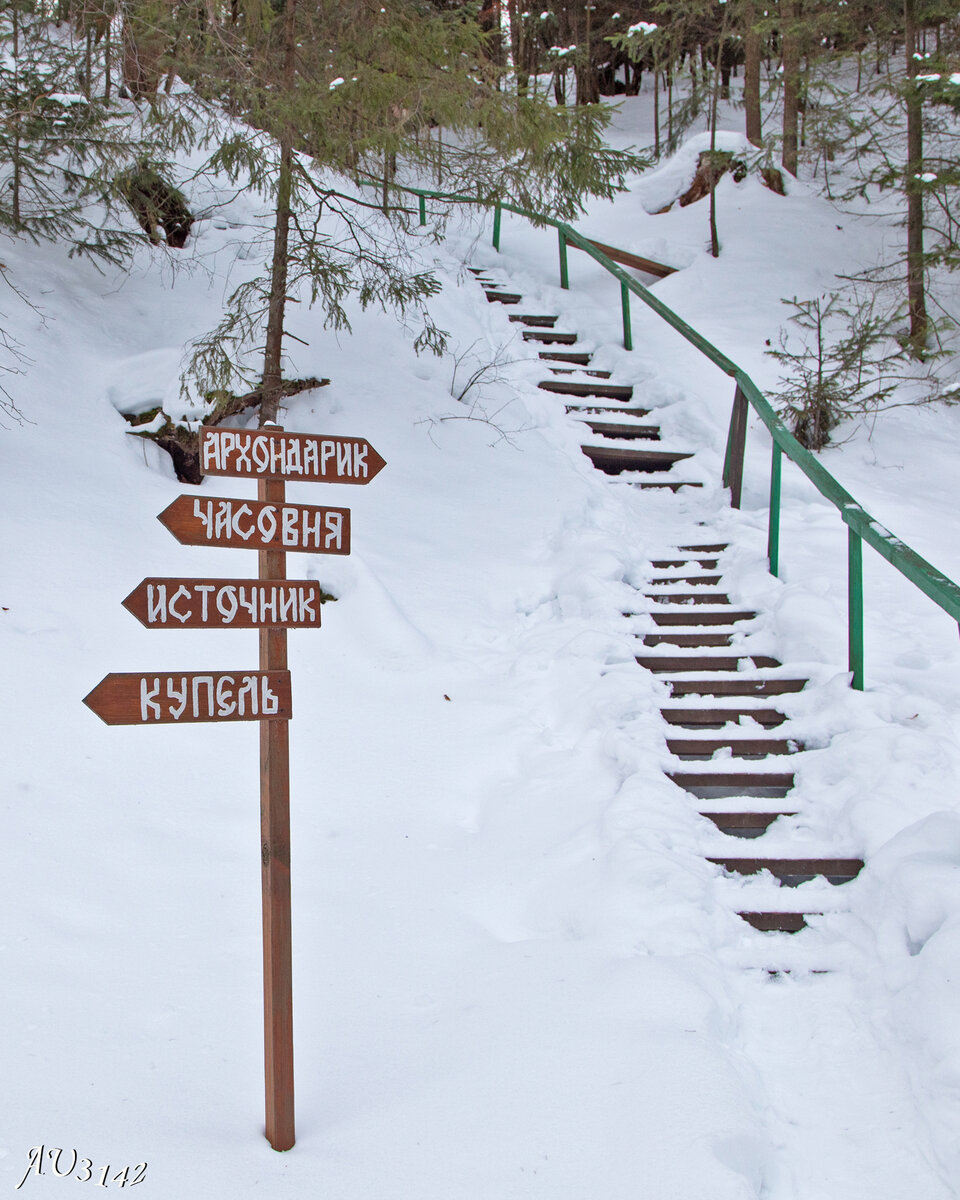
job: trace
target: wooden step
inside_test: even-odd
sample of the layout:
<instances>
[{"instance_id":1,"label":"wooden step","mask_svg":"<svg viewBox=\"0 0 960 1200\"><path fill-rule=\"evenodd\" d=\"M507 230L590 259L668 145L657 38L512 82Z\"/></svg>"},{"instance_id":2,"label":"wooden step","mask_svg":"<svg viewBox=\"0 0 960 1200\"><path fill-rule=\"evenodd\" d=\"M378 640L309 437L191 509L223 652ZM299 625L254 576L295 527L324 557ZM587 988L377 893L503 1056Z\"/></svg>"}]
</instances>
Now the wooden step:
<instances>
[{"instance_id":1,"label":"wooden step","mask_svg":"<svg viewBox=\"0 0 960 1200\"><path fill-rule=\"evenodd\" d=\"M683 452L610 447L581 446L582 451L591 459L595 467L609 474L617 474L627 471L652 472L663 471L670 468L677 462L692 457L692 454Z\"/></svg>"},{"instance_id":2,"label":"wooden step","mask_svg":"<svg viewBox=\"0 0 960 1200\"><path fill-rule=\"evenodd\" d=\"M717 558L711 559L664 559L651 561L651 566L656 569L686 568L692 563L697 563L703 570L711 570L716 568L718 563Z\"/></svg>"},{"instance_id":3,"label":"wooden step","mask_svg":"<svg viewBox=\"0 0 960 1200\"><path fill-rule=\"evenodd\" d=\"M782 678L764 679L712 679L696 679L670 680L672 697L695 694L704 695L762 696L777 695L798 692L803 689L807 681L803 679L786 679Z\"/></svg>"},{"instance_id":4,"label":"wooden step","mask_svg":"<svg viewBox=\"0 0 960 1200\"><path fill-rule=\"evenodd\" d=\"M865 864L859 859L819 858L776 858L735 858L710 856L707 860L733 873L744 875L752 875L768 869L784 886L795 886L821 876L833 884L843 884L857 877Z\"/></svg>"},{"instance_id":5,"label":"wooden step","mask_svg":"<svg viewBox=\"0 0 960 1200\"><path fill-rule=\"evenodd\" d=\"M574 364L585 365L589 364L592 359L592 354L587 352L582 352L544 351L539 353L540 360L565 362Z\"/></svg>"},{"instance_id":6,"label":"wooden step","mask_svg":"<svg viewBox=\"0 0 960 1200\"><path fill-rule=\"evenodd\" d=\"M704 484L702 482L690 481L676 481L665 480L661 481L630 481L630 486L640 489L656 489L660 488L669 490L676 494L682 487L703 488Z\"/></svg>"},{"instance_id":7,"label":"wooden step","mask_svg":"<svg viewBox=\"0 0 960 1200\"><path fill-rule=\"evenodd\" d=\"M627 440L660 440L660 427L655 425L648 425L617 423L609 423L589 420L585 422L594 434L599 436Z\"/></svg>"},{"instance_id":8,"label":"wooden step","mask_svg":"<svg viewBox=\"0 0 960 1200\"><path fill-rule=\"evenodd\" d=\"M537 342L551 344L560 344L571 345L577 343L578 337L577 333L559 332L552 330L523 330L522 339L527 342Z\"/></svg>"},{"instance_id":9,"label":"wooden step","mask_svg":"<svg viewBox=\"0 0 960 1200\"><path fill-rule=\"evenodd\" d=\"M701 811L700 815L712 821L720 831L727 835L751 839L759 837L766 833L770 825L780 816L796 816L797 812L790 812L780 811L748 812L723 812Z\"/></svg>"},{"instance_id":10,"label":"wooden step","mask_svg":"<svg viewBox=\"0 0 960 1200\"><path fill-rule=\"evenodd\" d=\"M667 739L668 750L673 754L690 759L697 758L710 758L717 750L730 748L732 757L763 757L771 755L785 755L795 753L800 747L786 739L720 737L701 739Z\"/></svg>"},{"instance_id":11,"label":"wooden step","mask_svg":"<svg viewBox=\"0 0 960 1200\"><path fill-rule=\"evenodd\" d=\"M650 410L638 407L628 407L593 405L567 405L564 412L580 417L584 417L606 413L615 413L619 416L628 416L636 418L642 418L650 415Z\"/></svg>"},{"instance_id":12,"label":"wooden step","mask_svg":"<svg viewBox=\"0 0 960 1200\"><path fill-rule=\"evenodd\" d=\"M647 598L661 604L706 605L704 604L729 605L730 601L726 594L715 592L646 592L642 594Z\"/></svg>"},{"instance_id":13,"label":"wooden step","mask_svg":"<svg viewBox=\"0 0 960 1200\"><path fill-rule=\"evenodd\" d=\"M503 291L497 291L487 288L485 294L488 302L509 305L518 304L522 299L522 295Z\"/></svg>"},{"instance_id":14,"label":"wooden step","mask_svg":"<svg viewBox=\"0 0 960 1200\"><path fill-rule=\"evenodd\" d=\"M778 660L765 656L756 655L736 656L703 655L699 656L636 656L638 664L655 673L672 673L690 671L719 671L734 672L740 670L740 662L750 662L755 668L774 668L782 665Z\"/></svg>"},{"instance_id":15,"label":"wooden step","mask_svg":"<svg viewBox=\"0 0 960 1200\"><path fill-rule=\"evenodd\" d=\"M512 314L508 317L510 322L521 323L527 326L536 327L552 328L558 319L557 315Z\"/></svg>"},{"instance_id":16,"label":"wooden step","mask_svg":"<svg viewBox=\"0 0 960 1200\"><path fill-rule=\"evenodd\" d=\"M642 639L644 646L669 645L694 648L727 647L731 645L732 633L701 633L694 633L646 634Z\"/></svg>"},{"instance_id":17,"label":"wooden step","mask_svg":"<svg viewBox=\"0 0 960 1200\"><path fill-rule=\"evenodd\" d=\"M718 585L721 579L720 574L701 574L699 575L673 576L654 577L649 580L649 585L673 585L686 583L695 586Z\"/></svg>"},{"instance_id":18,"label":"wooden step","mask_svg":"<svg viewBox=\"0 0 960 1200\"><path fill-rule=\"evenodd\" d=\"M753 620L758 614L753 611L728 609L730 610L708 611L697 610L682 612L654 612L650 614L655 624L662 626L712 626L732 624L744 620Z\"/></svg>"},{"instance_id":19,"label":"wooden step","mask_svg":"<svg viewBox=\"0 0 960 1200\"><path fill-rule=\"evenodd\" d=\"M553 375L569 375L580 374L599 379L607 379L611 378L612 372L604 370L596 370L570 367L570 368L551 367L550 370ZM608 411L617 411L613 409Z\"/></svg>"},{"instance_id":20,"label":"wooden step","mask_svg":"<svg viewBox=\"0 0 960 1200\"><path fill-rule=\"evenodd\" d=\"M684 551L710 553L718 553L728 548L728 544L710 544L682 545L677 548Z\"/></svg>"},{"instance_id":21,"label":"wooden step","mask_svg":"<svg viewBox=\"0 0 960 1200\"><path fill-rule=\"evenodd\" d=\"M795 933L800 931L807 926L804 913L794 912L750 912L742 911L737 914L756 929L765 932L776 932ZM807 915L823 915L817 912Z\"/></svg>"},{"instance_id":22,"label":"wooden step","mask_svg":"<svg viewBox=\"0 0 960 1200\"><path fill-rule=\"evenodd\" d=\"M730 625L739 620L752 620L757 614L743 608L729 608L725 611L721 609L715 612L704 612L701 607L694 610L686 612L653 612L649 614L655 625ZM626 617L635 616L635 613L624 613Z\"/></svg>"},{"instance_id":23,"label":"wooden step","mask_svg":"<svg viewBox=\"0 0 960 1200\"><path fill-rule=\"evenodd\" d=\"M730 772L668 772L667 777L686 791L701 799L717 799L729 796L745 796L761 798L782 798L793 788L794 774L779 772Z\"/></svg>"},{"instance_id":24,"label":"wooden step","mask_svg":"<svg viewBox=\"0 0 960 1200\"><path fill-rule=\"evenodd\" d=\"M557 379L540 381L537 386L542 390L557 394L584 397L596 396L601 398L622 400L626 402L633 398L633 387L629 385L618 385L601 382Z\"/></svg>"},{"instance_id":25,"label":"wooden step","mask_svg":"<svg viewBox=\"0 0 960 1200\"><path fill-rule=\"evenodd\" d=\"M740 716L747 716L766 727L775 727L786 722L786 716L775 709L741 706L712 708L702 707L681 707L660 709L661 714L669 724L680 726L721 728L738 720Z\"/></svg>"}]
</instances>

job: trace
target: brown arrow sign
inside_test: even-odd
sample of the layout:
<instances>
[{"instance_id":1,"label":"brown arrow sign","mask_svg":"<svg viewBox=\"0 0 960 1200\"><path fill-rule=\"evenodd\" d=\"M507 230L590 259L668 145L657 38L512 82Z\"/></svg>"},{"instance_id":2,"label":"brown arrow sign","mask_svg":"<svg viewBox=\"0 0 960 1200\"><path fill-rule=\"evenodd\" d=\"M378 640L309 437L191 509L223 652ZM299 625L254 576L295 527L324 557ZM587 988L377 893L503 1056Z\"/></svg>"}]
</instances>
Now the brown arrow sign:
<instances>
[{"instance_id":1,"label":"brown arrow sign","mask_svg":"<svg viewBox=\"0 0 960 1200\"><path fill-rule=\"evenodd\" d=\"M234 671L230 672L156 672L108 674L84 699L84 703L108 725L130 725L179 724L222 721L289 720L292 715L290 675L288 671Z\"/></svg>"},{"instance_id":2,"label":"brown arrow sign","mask_svg":"<svg viewBox=\"0 0 960 1200\"><path fill-rule=\"evenodd\" d=\"M146 578L121 603L147 628L284 628L320 626L322 593L318 582L307 580L192 579Z\"/></svg>"},{"instance_id":3,"label":"brown arrow sign","mask_svg":"<svg viewBox=\"0 0 960 1200\"><path fill-rule=\"evenodd\" d=\"M180 496L159 515L158 519L182 544L346 555L350 553L350 509L286 503L281 505L218 497Z\"/></svg>"},{"instance_id":4,"label":"brown arrow sign","mask_svg":"<svg viewBox=\"0 0 960 1200\"><path fill-rule=\"evenodd\" d=\"M277 428L261 428L254 432L216 427L200 427L200 453L201 471L206 475L242 478L285 479L333 483L367 484L386 464L376 450L364 438L290 433Z\"/></svg>"}]
</instances>

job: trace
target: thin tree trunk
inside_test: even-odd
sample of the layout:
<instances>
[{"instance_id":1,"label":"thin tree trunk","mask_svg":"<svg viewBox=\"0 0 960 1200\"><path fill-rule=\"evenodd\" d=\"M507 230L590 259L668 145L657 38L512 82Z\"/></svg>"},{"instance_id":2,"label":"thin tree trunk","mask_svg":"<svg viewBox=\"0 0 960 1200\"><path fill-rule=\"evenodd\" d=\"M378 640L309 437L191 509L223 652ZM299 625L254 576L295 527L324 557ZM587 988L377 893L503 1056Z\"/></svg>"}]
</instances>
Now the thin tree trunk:
<instances>
[{"instance_id":1,"label":"thin tree trunk","mask_svg":"<svg viewBox=\"0 0 960 1200\"><path fill-rule=\"evenodd\" d=\"M745 129L747 139L756 146L762 146L762 118L760 94L760 63L761 41L759 33L754 29L755 14L751 5L745 9L743 16L745 24L744 45L745 50L744 81Z\"/></svg>"},{"instance_id":2,"label":"thin tree trunk","mask_svg":"<svg viewBox=\"0 0 960 1200\"><path fill-rule=\"evenodd\" d=\"M13 80L14 118L12 196L11 195L13 225L18 231L21 226L20 197L21 191L20 127L19 76L20 31L19 18L19 5L12 4L12 44L14 64Z\"/></svg>"},{"instance_id":3,"label":"thin tree trunk","mask_svg":"<svg viewBox=\"0 0 960 1200\"><path fill-rule=\"evenodd\" d=\"M783 131L782 162L783 168L796 177L798 170L799 63L799 45L798 32L795 27L799 14L797 0L780 0L783 71Z\"/></svg>"},{"instance_id":4,"label":"thin tree trunk","mask_svg":"<svg viewBox=\"0 0 960 1200\"><path fill-rule=\"evenodd\" d=\"M904 0L904 22L907 75L906 113L907 119L907 155L905 187L907 202L907 285L911 343L913 356L919 359L925 353L928 330L928 320L925 303L924 278L923 209L922 187L920 177L923 172L922 101L916 85L917 61L914 57L917 44L915 16L915 0Z\"/></svg>"},{"instance_id":5,"label":"thin tree trunk","mask_svg":"<svg viewBox=\"0 0 960 1200\"><path fill-rule=\"evenodd\" d=\"M659 83L660 75L659 66L655 59L653 72L654 84L654 119L655 133L654 146L655 158L659 159L661 151L660 142Z\"/></svg>"},{"instance_id":6,"label":"thin tree trunk","mask_svg":"<svg viewBox=\"0 0 960 1200\"><path fill-rule=\"evenodd\" d=\"M718 40L710 109L710 145L711 171L715 171L716 139L721 82L720 67L723 43L726 31L726 23L724 19ZM720 179L715 174L710 191L709 226L710 224L711 253L714 258L719 257L720 248L717 225L716 200L716 189Z\"/></svg>"},{"instance_id":7,"label":"thin tree trunk","mask_svg":"<svg viewBox=\"0 0 960 1200\"><path fill-rule=\"evenodd\" d=\"M287 128L280 138L280 165L276 200L274 238L262 385L263 399L260 409L259 425L276 422L279 403L282 396L282 362L285 308L288 276L293 166L293 131ZM284 16L284 51L283 86L289 95L294 88L296 76L295 54L296 46L296 0L286 0Z\"/></svg>"}]
</instances>

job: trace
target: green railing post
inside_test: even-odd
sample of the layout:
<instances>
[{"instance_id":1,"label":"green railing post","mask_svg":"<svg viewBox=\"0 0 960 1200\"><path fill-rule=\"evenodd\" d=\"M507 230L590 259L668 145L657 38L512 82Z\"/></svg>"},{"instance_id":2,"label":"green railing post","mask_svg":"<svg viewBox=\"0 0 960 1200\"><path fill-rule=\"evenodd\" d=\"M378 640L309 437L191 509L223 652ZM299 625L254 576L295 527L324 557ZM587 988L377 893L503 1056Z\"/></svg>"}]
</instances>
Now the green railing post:
<instances>
[{"instance_id":1,"label":"green railing post","mask_svg":"<svg viewBox=\"0 0 960 1200\"><path fill-rule=\"evenodd\" d=\"M567 256L567 245L566 236L563 229L559 227L558 232L560 271L560 285L562 289L569 289L569 282Z\"/></svg>"},{"instance_id":2,"label":"green railing post","mask_svg":"<svg viewBox=\"0 0 960 1200\"><path fill-rule=\"evenodd\" d=\"M419 224L424 227L427 223L426 218L426 199L424 195L419 195Z\"/></svg>"},{"instance_id":3,"label":"green railing post","mask_svg":"<svg viewBox=\"0 0 960 1200\"><path fill-rule=\"evenodd\" d=\"M621 283L622 316L623 324L623 343L624 347L628 352L633 350L631 317L630 312L629 289L625 283Z\"/></svg>"},{"instance_id":4,"label":"green railing post","mask_svg":"<svg viewBox=\"0 0 960 1200\"><path fill-rule=\"evenodd\" d=\"M780 519L782 453L778 443L774 439L772 446L768 535L768 561L770 574L778 577L779 565L779 541Z\"/></svg>"},{"instance_id":5,"label":"green railing post","mask_svg":"<svg viewBox=\"0 0 960 1200\"><path fill-rule=\"evenodd\" d=\"M731 508L740 509L741 500L748 408L748 400L738 382L732 409L725 456L723 479L723 485L729 487L731 492Z\"/></svg>"},{"instance_id":6,"label":"green railing post","mask_svg":"<svg viewBox=\"0 0 960 1200\"><path fill-rule=\"evenodd\" d=\"M857 690L863 690L864 684L863 584L862 577L862 539L852 528L848 527L848 659L849 669L852 673L852 687Z\"/></svg>"},{"instance_id":7,"label":"green railing post","mask_svg":"<svg viewBox=\"0 0 960 1200\"><path fill-rule=\"evenodd\" d=\"M501 222L502 214L502 209L500 205L496 205L494 212L493 231L493 248L499 252L500 248Z\"/></svg>"}]
</instances>

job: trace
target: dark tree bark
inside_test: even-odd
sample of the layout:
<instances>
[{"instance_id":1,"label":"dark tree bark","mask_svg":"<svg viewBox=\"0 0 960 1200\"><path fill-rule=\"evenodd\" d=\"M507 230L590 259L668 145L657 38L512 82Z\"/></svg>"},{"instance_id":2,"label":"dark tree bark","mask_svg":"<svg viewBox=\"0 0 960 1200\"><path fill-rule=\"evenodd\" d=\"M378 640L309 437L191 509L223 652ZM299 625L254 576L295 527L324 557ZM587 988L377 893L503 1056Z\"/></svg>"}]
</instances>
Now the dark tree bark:
<instances>
[{"instance_id":1,"label":"dark tree bark","mask_svg":"<svg viewBox=\"0 0 960 1200\"><path fill-rule=\"evenodd\" d=\"M744 85L745 131L747 139L756 146L762 146L762 119L760 95L760 74L761 40L759 33L754 30L755 12L752 4L745 4L743 9L745 62L744 67Z\"/></svg>"},{"instance_id":2,"label":"dark tree bark","mask_svg":"<svg viewBox=\"0 0 960 1200\"><path fill-rule=\"evenodd\" d=\"M780 0L783 73L783 129L782 162L783 168L796 177L798 169L799 66L800 62L799 36L796 26L799 15L799 0Z\"/></svg>"}]
</instances>

